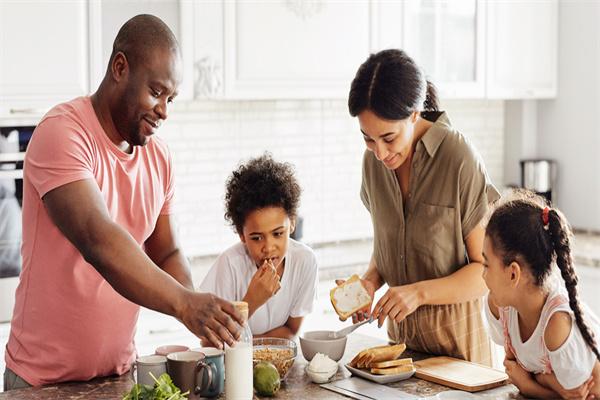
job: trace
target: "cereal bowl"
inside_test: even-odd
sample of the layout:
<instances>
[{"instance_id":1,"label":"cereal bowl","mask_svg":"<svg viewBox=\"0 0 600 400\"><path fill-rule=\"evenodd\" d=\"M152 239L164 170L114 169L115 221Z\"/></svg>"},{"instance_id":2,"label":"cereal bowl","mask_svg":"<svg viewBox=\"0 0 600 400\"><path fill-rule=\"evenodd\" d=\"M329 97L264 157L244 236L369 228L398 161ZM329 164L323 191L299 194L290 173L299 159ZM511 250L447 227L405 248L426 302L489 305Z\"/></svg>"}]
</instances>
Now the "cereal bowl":
<instances>
[{"instance_id":1,"label":"cereal bowl","mask_svg":"<svg viewBox=\"0 0 600 400\"><path fill-rule=\"evenodd\" d=\"M253 365L256 365L260 361L266 361L270 362L275 366L279 373L281 380L284 380L293 364L297 353L297 347L295 342L291 340L282 338L275 338L267 337L265 338L257 338L253 339Z\"/></svg>"}]
</instances>

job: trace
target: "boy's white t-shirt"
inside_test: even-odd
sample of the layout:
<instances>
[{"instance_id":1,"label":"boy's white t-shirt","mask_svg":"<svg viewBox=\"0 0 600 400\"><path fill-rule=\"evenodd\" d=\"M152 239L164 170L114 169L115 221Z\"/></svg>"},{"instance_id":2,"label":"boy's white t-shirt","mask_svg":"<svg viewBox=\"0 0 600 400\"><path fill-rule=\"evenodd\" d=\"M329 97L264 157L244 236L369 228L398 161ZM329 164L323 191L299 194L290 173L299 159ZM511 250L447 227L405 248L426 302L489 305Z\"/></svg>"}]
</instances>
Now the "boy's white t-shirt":
<instances>
[{"instance_id":1,"label":"boy's white t-shirt","mask_svg":"<svg viewBox=\"0 0 600 400\"><path fill-rule=\"evenodd\" d=\"M497 344L511 347L519 364L526 370L535 374L553 372L561 386L567 390L576 388L582 384L590 377L597 359L595 355L585 341L575 321L573 312L570 308L565 290L555 285L550 291L536 327L532 335L525 342L521 338L517 310L512 307L497 308L502 318L496 319L490 309L487 295L485 299L484 307L490 335ZM549 351L544 342L544 333L551 316L558 311L567 312L572 318L572 325L570 334L564 343L554 351ZM586 322L597 338L600 337L600 323L597 317L586 305L582 304ZM508 344L506 334L509 338Z\"/></svg>"},{"instance_id":2,"label":"boy's white t-shirt","mask_svg":"<svg viewBox=\"0 0 600 400\"><path fill-rule=\"evenodd\" d=\"M315 254L309 247L290 238L287 253L285 257L285 267L281 282L281 289L264 304L256 310L249 320L249 325L253 334L262 334L273 329L284 325L289 317L302 317L312 312L314 303L316 299L318 278L318 268ZM248 253L243 243L239 242L228 249L219 256L211 268L198 290L202 292L209 292L229 301L241 301L245 295L252 278L258 269Z\"/></svg>"}]
</instances>

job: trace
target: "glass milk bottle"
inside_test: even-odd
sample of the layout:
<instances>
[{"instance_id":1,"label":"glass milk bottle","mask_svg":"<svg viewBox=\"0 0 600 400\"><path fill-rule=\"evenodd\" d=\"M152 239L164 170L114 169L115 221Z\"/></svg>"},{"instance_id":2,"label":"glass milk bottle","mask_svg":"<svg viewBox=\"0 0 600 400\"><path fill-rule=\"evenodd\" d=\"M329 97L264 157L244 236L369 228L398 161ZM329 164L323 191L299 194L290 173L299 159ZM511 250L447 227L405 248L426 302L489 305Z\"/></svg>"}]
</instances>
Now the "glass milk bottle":
<instances>
[{"instance_id":1,"label":"glass milk bottle","mask_svg":"<svg viewBox=\"0 0 600 400\"><path fill-rule=\"evenodd\" d=\"M248 304L245 302L233 302L234 305L243 316L245 320L240 338L233 347L225 346L225 392L227 400L251 400L253 397L253 361L252 334L247 322L248 318Z\"/></svg>"}]
</instances>

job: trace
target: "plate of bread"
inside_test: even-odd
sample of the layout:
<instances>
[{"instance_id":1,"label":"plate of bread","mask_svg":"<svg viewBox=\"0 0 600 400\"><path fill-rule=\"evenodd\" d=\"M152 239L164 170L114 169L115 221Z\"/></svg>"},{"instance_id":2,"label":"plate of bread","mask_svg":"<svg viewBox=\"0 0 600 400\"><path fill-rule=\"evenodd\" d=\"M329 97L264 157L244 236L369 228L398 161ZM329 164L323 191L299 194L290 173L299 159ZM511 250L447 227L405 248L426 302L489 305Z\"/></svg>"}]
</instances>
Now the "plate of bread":
<instances>
[{"instance_id":1,"label":"plate of bread","mask_svg":"<svg viewBox=\"0 0 600 400\"><path fill-rule=\"evenodd\" d=\"M387 345L374 347L365 349L358 353L345 367L354 375L382 384L394 382L407 379L413 376L416 371L411 358L399 358L406 348L406 344L399 344L395 345Z\"/></svg>"}]
</instances>

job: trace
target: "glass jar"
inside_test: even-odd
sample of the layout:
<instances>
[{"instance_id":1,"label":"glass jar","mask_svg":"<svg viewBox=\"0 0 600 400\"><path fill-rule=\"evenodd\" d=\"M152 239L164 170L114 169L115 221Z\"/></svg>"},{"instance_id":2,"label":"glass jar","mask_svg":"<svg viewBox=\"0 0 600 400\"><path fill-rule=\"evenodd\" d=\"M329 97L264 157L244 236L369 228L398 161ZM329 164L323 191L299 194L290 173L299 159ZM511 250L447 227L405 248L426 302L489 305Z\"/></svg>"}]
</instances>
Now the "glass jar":
<instances>
[{"instance_id":1,"label":"glass jar","mask_svg":"<svg viewBox=\"0 0 600 400\"><path fill-rule=\"evenodd\" d=\"M251 400L253 396L253 352L252 345L253 339L251 331L248 324L248 304L245 302L233 302L234 306L244 316L244 322L241 335L238 341L231 347L225 344L225 394L227 400Z\"/></svg>"}]
</instances>

